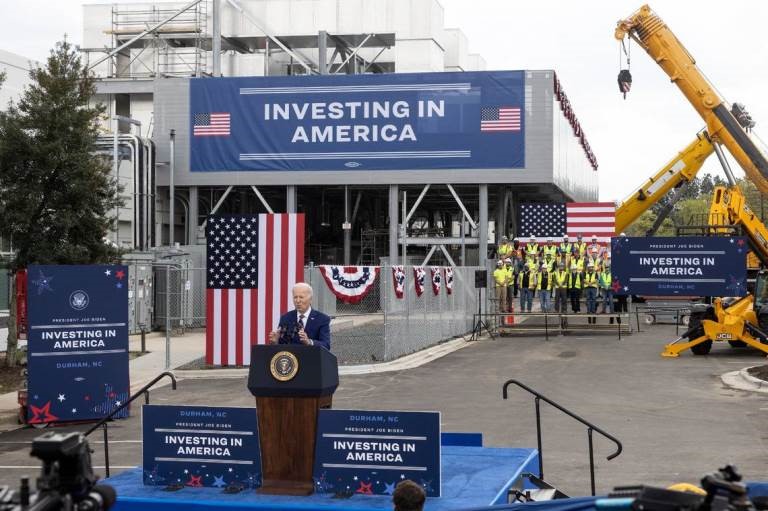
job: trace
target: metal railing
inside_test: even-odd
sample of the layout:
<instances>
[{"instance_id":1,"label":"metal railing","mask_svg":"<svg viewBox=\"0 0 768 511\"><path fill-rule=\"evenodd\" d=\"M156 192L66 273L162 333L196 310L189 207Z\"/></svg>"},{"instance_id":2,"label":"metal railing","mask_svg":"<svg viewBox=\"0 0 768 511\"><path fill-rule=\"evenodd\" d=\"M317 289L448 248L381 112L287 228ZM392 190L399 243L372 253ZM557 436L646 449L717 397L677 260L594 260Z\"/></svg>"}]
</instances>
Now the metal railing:
<instances>
[{"instance_id":1,"label":"metal railing","mask_svg":"<svg viewBox=\"0 0 768 511\"><path fill-rule=\"evenodd\" d=\"M105 467L106 477L110 477L109 451L108 434L108 422L118 413L124 409L140 396L144 394L145 400L145 404L149 404L149 389L155 385L158 381L167 376L171 379L172 385L172 390L176 390L177 386L177 382L175 376L170 372L163 372L131 396L127 401L116 408L84 433L84 436L88 436L101 426L103 428L105 460Z\"/></svg>"},{"instance_id":2,"label":"metal railing","mask_svg":"<svg viewBox=\"0 0 768 511\"><path fill-rule=\"evenodd\" d=\"M479 320L496 334L501 335L519 333L543 333L546 341L549 341L550 336L584 332L616 332L620 341L623 335L631 334L630 313L601 313L597 314L585 313L529 312L497 312L495 313L473 314L474 324L478 326ZM582 322L588 318L596 318L594 323ZM600 324L596 320L600 318Z\"/></svg>"},{"instance_id":3,"label":"metal railing","mask_svg":"<svg viewBox=\"0 0 768 511\"><path fill-rule=\"evenodd\" d=\"M605 458L608 460L612 460L621 454L623 447L620 441L597 426L584 419L562 406L522 383L514 379L510 379L505 382L503 386L503 399L507 399L509 385L513 384L521 388L534 396L536 418L537 438L537 442L539 458L539 478L543 480L543 453L541 427L540 402L542 400L548 403L567 415L581 423L587 427L587 431L589 452L591 495L595 496L595 472L593 442L593 431L595 431L616 444L617 450Z\"/></svg>"}]
</instances>

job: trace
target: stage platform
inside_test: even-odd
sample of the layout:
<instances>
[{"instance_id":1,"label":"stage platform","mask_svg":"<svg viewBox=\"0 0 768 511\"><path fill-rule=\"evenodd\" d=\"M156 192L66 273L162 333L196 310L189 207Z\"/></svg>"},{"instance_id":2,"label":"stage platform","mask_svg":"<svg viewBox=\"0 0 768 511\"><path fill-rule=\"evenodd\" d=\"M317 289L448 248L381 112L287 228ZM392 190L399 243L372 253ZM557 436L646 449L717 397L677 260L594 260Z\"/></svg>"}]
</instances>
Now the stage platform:
<instances>
[{"instance_id":1,"label":"stage platform","mask_svg":"<svg viewBox=\"0 0 768 511\"><path fill-rule=\"evenodd\" d=\"M317 493L308 497L290 497L263 495L247 490L237 494L226 494L215 488L186 488L173 492L166 491L161 487L142 485L142 468L135 468L103 481L116 489L118 499L113 511L145 511L220 510L233 511L258 509L273 510L297 510L306 511L312 509L349 511L353 510L368 511L376 509L392 509L391 497L387 495L353 495L349 498L336 498L331 494ZM538 452L534 449L510 448L492 448L442 445L442 497L428 499L426 509L431 511L472 508L506 503L507 490L523 472L538 473Z\"/></svg>"}]
</instances>

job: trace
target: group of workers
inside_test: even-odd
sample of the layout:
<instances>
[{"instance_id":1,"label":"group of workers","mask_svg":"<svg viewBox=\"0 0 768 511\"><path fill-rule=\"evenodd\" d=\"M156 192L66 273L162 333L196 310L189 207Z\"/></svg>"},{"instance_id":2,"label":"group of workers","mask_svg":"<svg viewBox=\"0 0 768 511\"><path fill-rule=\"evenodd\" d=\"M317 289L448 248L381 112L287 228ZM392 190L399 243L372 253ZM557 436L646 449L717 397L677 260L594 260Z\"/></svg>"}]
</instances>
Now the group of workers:
<instances>
[{"instance_id":1,"label":"group of workers","mask_svg":"<svg viewBox=\"0 0 768 511\"><path fill-rule=\"evenodd\" d=\"M514 298L520 296L520 312L532 312L533 298L538 294L542 312L566 313L569 301L572 313L580 313L582 294L586 297L586 312L592 315L597 314L598 303L601 305L601 313L614 313L614 299L611 278L611 256L609 247L599 243L595 234L588 244L580 234L574 242L566 235L558 245L550 238L540 244L534 236L526 243L515 237L511 243L508 237L503 236L497 248L497 261L493 276L499 312L512 312ZM626 311L626 299L620 299L616 312ZM590 316L587 322L596 324L596 317Z\"/></svg>"}]
</instances>

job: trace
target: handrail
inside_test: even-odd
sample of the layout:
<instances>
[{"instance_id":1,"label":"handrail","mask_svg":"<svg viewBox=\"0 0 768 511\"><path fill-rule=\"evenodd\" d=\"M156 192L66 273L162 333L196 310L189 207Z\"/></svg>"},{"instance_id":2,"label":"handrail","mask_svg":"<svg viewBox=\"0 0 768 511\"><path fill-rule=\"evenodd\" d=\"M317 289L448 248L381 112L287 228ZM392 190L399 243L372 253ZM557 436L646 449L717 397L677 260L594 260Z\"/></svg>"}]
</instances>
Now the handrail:
<instances>
[{"instance_id":1,"label":"handrail","mask_svg":"<svg viewBox=\"0 0 768 511\"><path fill-rule=\"evenodd\" d=\"M128 400L113 410L106 416L84 433L84 436L88 436L100 427L103 427L105 456L105 467L106 477L110 477L109 460L108 431L108 427L107 423L119 412L125 408L141 395L145 396L145 404L149 404L149 389L157 383L158 381L167 376L171 379L172 390L176 390L177 386L177 382L175 377L172 372L165 371L156 377L131 396Z\"/></svg>"},{"instance_id":2,"label":"handrail","mask_svg":"<svg viewBox=\"0 0 768 511\"><path fill-rule=\"evenodd\" d=\"M595 496L595 477L593 443L592 432L596 431L613 442L617 445L617 450L605 458L608 460L612 460L621 454L623 447L620 441L610 434L536 391L524 384L514 379L510 379L505 382L503 388L503 399L508 399L508 385L513 384L534 395L536 415L537 439L539 459L539 478L543 480L543 459L540 412L540 400L543 400L567 415L586 426L588 439L590 468L591 494Z\"/></svg>"}]
</instances>

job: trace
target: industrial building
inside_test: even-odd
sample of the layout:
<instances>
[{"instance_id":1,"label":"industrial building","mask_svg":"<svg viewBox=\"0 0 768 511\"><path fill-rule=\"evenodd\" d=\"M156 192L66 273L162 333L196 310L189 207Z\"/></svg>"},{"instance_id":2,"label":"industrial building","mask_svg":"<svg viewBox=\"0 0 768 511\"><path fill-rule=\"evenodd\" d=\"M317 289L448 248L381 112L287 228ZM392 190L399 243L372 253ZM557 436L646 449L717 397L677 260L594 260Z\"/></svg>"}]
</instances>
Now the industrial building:
<instances>
[{"instance_id":1,"label":"industrial building","mask_svg":"<svg viewBox=\"0 0 768 511\"><path fill-rule=\"evenodd\" d=\"M482 55L468 53L470 43L460 29L444 27L442 5L436 0L226 0L219 2L199 0L186 3L108 4L83 6L84 32L82 52L99 79L97 100L107 105L111 120L104 131L120 130L116 139L104 136L104 152L117 152L125 199L115 240L122 248L141 249L177 243L188 245L204 244L203 222L209 213L307 212L307 260L319 264L371 264L402 260L404 248L409 260L478 265L499 232L514 233L517 204L523 200L597 200L597 164L553 70L522 71L524 97L521 102L525 161L514 167L482 168L464 167L360 170L339 165L337 170L293 169L254 171L222 167L213 172L195 172L190 166L190 83L216 77L251 77L250 84L286 77L296 87L304 80L334 80L323 75L367 75L359 80L376 80L376 75L387 73L482 72L486 66ZM171 187L176 200L168 201Z\"/></svg>"}]
</instances>

